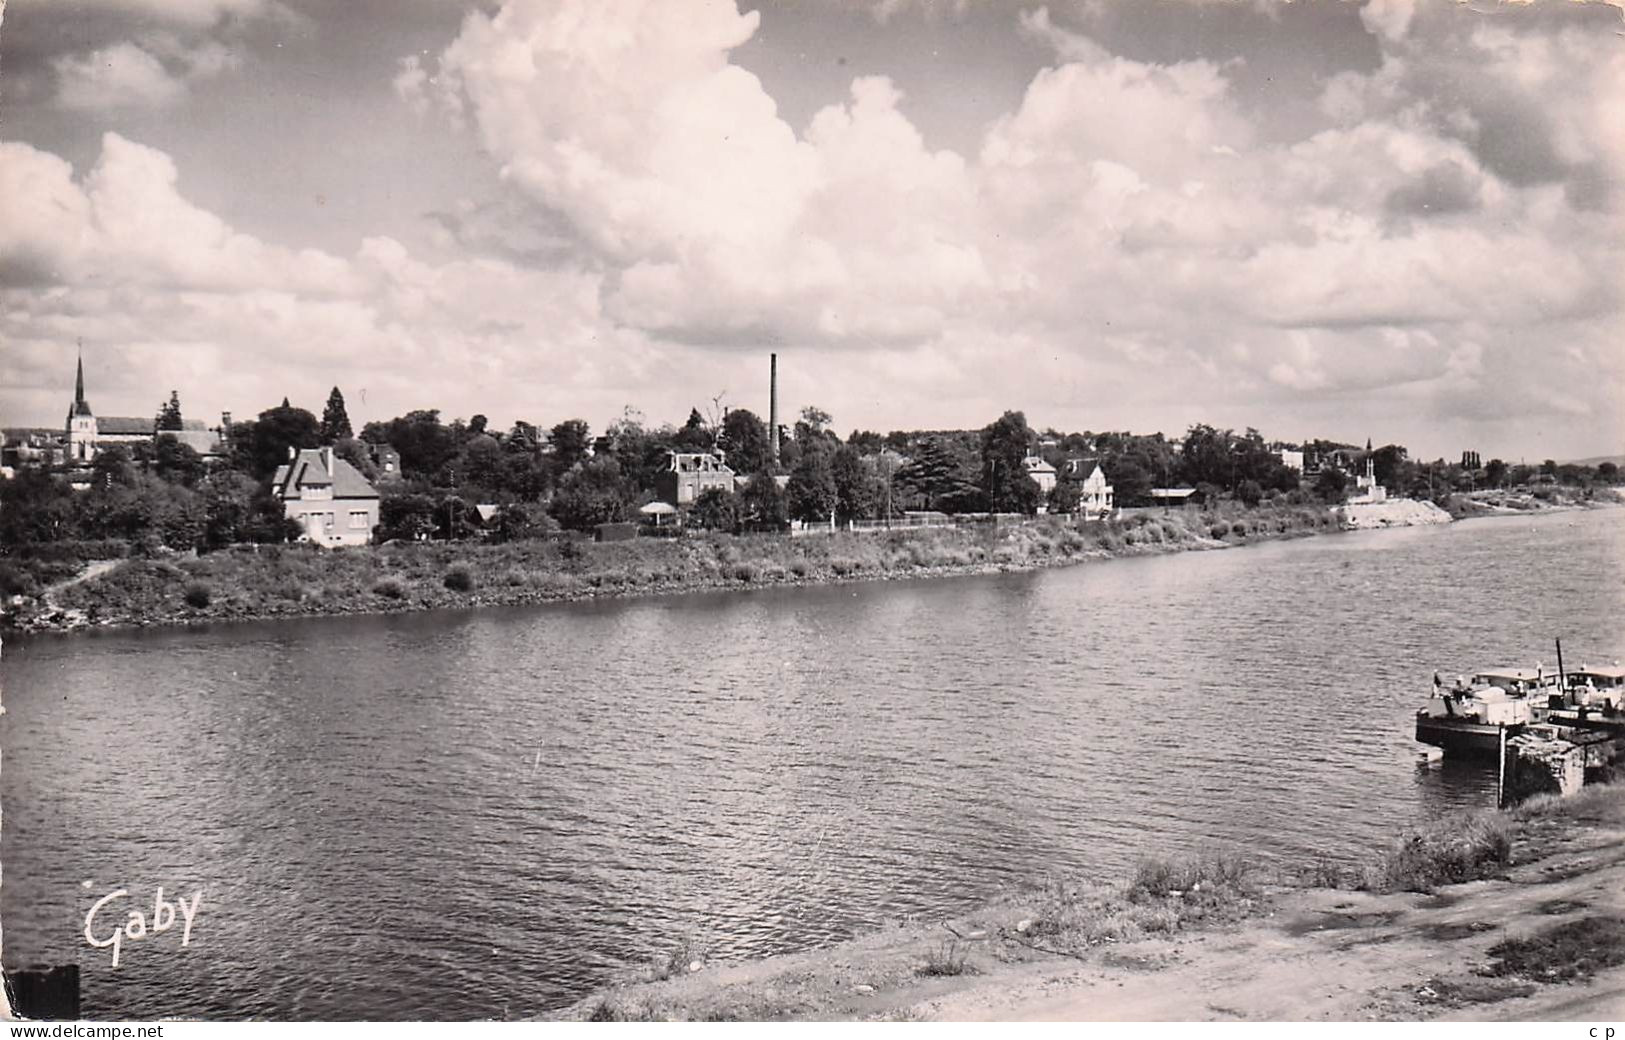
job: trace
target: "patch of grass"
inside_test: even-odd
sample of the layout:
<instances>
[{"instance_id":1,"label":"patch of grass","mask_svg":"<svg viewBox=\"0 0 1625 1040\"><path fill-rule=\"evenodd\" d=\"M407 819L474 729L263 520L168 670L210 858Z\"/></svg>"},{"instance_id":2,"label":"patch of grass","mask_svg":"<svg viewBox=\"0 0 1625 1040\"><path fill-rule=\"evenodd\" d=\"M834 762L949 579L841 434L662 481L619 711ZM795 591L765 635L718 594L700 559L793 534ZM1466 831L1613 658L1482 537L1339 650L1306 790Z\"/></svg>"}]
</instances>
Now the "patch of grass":
<instances>
[{"instance_id":1,"label":"patch of grass","mask_svg":"<svg viewBox=\"0 0 1625 1040\"><path fill-rule=\"evenodd\" d=\"M958 939L948 939L927 951L926 961L918 970L919 975L929 977L950 977L977 973L977 969L968 962L966 953Z\"/></svg>"},{"instance_id":2,"label":"patch of grass","mask_svg":"<svg viewBox=\"0 0 1625 1040\"><path fill-rule=\"evenodd\" d=\"M1360 887L1380 892L1408 891L1430 892L1439 885L1459 883L1492 876L1512 861L1512 821L1499 813L1480 813L1465 817L1451 817L1405 834L1367 874Z\"/></svg>"},{"instance_id":3,"label":"patch of grass","mask_svg":"<svg viewBox=\"0 0 1625 1040\"><path fill-rule=\"evenodd\" d=\"M1025 940L1039 948L1072 953L1106 942L1134 941L1150 935L1166 934L1197 923L1222 923L1236 921L1257 912L1264 903L1252 863L1242 857L1221 851L1207 851L1182 860L1148 859L1141 862L1130 880L1119 888L1046 882L1020 901L1033 912L1024 929Z\"/></svg>"},{"instance_id":4,"label":"patch of grass","mask_svg":"<svg viewBox=\"0 0 1625 1040\"><path fill-rule=\"evenodd\" d=\"M375 594L388 599L399 600L405 599L407 595L407 588L404 582L398 578L392 577L386 577L374 584L372 590Z\"/></svg>"},{"instance_id":5,"label":"patch of grass","mask_svg":"<svg viewBox=\"0 0 1625 1040\"><path fill-rule=\"evenodd\" d=\"M1488 1004L1533 994L1536 988L1531 984L1498 979L1452 978L1431 978L1417 989L1417 997L1420 1002L1448 1007Z\"/></svg>"},{"instance_id":6,"label":"patch of grass","mask_svg":"<svg viewBox=\"0 0 1625 1040\"><path fill-rule=\"evenodd\" d=\"M1324 857L1320 857L1299 871L1298 881L1305 887L1335 889L1341 888L1347 880L1347 872L1344 867L1333 861Z\"/></svg>"},{"instance_id":7,"label":"patch of grass","mask_svg":"<svg viewBox=\"0 0 1625 1040\"><path fill-rule=\"evenodd\" d=\"M1590 978L1597 971L1625 964L1625 918L1613 916L1590 916L1575 921L1556 924L1530 937L1510 939L1494 946L1488 952L1496 961L1489 969L1490 974L1500 977L1515 976L1541 982L1565 982Z\"/></svg>"},{"instance_id":8,"label":"patch of grass","mask_svg":"<svg viewBox=\"0 0 1625 1040\"><path fill-rule=\"evenodd\" d=\"M448 570L443 578L443 585L451 591L465 593L471 592L475 587L475 581L471 570L465 565L457 565Z\"/></svg>"}]
</instances>

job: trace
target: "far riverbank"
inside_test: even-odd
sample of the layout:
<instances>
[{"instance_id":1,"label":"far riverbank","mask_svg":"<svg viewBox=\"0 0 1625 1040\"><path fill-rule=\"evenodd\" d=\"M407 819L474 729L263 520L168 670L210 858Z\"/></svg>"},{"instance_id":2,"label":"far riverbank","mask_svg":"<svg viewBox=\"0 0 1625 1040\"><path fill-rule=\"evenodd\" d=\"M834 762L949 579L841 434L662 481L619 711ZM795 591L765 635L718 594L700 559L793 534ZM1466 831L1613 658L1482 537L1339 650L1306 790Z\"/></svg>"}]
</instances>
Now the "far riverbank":
<instances>
[{"instance_id":1,"label":"far riverbank","mask_svg":"<svg viewBox=\"0 0 1625 1040\"><path fill-rule=\"evenodd\" d=\"M1103 522L1077 524L1051 519L1011 525L986 524L888 532L811 534L802 537L709 535L600 544L533 540L501 544L394 543L386 546L326 550L304 545L240 547L191 558L132 559L98 567L88 576L12 602L4 616L5 628L23 631L49 631L503 606L716 590L935 577L1029 570L1125 556L1214 549L1357 528L1450 522L1450 515L1431 503L1397 500L1380 505L1335 508L1270 506L1143 512Z\"/></svg>"}]
</instances>

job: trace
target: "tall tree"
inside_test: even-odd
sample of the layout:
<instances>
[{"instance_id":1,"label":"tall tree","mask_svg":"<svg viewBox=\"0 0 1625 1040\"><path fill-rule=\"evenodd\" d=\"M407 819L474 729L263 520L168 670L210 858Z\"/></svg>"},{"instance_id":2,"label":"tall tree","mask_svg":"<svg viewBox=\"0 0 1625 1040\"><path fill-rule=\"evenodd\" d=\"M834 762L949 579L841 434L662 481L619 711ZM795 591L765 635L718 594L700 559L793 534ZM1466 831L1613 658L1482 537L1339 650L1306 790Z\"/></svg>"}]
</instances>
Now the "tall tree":
<instances>
[{"instance_id":1,"label":"tall tree","mask_svg":"<svg viewBox=\"0 0 1625 1040\"><path fill-rule=\"evenodd\" d=\"M1009 411L984 429L982 436L983 481L988 492L989 508L996 512L1034 513L1042 497L1041 487L1027 474L1024 461L1035 438L1022 411Z\"/></svg>"},{"instance_id":2,"label":"tall tree","mask_svg":"<svg viewBox=\"0 0 1625 1040\"><path fill-rule=\"evenodd\" d=\"M554 463L559 472L563 473L588 458L591 442L589 425L584 421L579 419L566 419L551 428L551 444Z\"/></svg>"},{"instance_id":3,"label":"tall tree","mask_svg":"<svg viewBox=\"0 0 1625 1040\"><path fill-rule=\"evenodd\" d=\"M161 406L155 422L155 430L160 431L178 431L183 429L183 421L178 396L178 391L172 390L169 400Z\"/></svg>"},{"instance_id":4,"label":"tall tree","mask_svg":"<svg viewBox=\"0 0 1625 1040\"><path fill-rule=\"evenodd\" d=\"M272 475L278 466L288 461L290 448L314 448L320 445L319 425L315 416L308 411L287 405L285 397L283 405L261 412L252 426L252 442L250 448L252 472L256 477L263 479Z\"/></svg>"},{"instance_id":5,"label":"tall tree","mask_svg":"<svg viewBox=\"0 0 1625 1040\"><path fill-rule=\"evenodd\" d=\"M672 439L673 450L681 452L711 452L715 446L715 438L711 429L697 408L692 408L690 415L684 425L676 431Z\"/></svg>"},{"instance_id":6,"label":"tall tree","mask_svg":"<svg viewBox=\"0 0 1625 1040\"><path fill-rule=\"evenodd\" d=\"M402 471L408 478L426 480L447 472L444 465L456 454L457 448L451 429L440 422L438 408L413 411L384 423L370 422L362 430L362 439L374 444L388 444L400 454Z\"/></svg>"},{"instance_id":7,"label":"tall tree","mask_svg":"<svg viewBox=\"0 0 1625 1040\"><path fill-rule=\"evenodd\" d=\"M753 475L738 495L739 517L742 524L750 529L779 531L783 528L788 519L788 507L785 493L780 489L774 476L764 468Z\"/></svg>"},{"instance_id":8,"label":"tall tree","mask_svg":"<svg viewBox=\"0 0 1625 1040\"><path fill-rule=\"evenodd\" d=\"M186 486L192 486L204 476L205 466L199 454L188 445L181 443L173 434L163 433L156 440L153 465L154 471L161 479Z\"/></svg>"},{"instance_id":9,"label":"tall tree","mask_svg":"<svg viewBox=\"0 0 1625 1040\"><path fill-rule=\"evenodd\" d=\"M789 512L792 518L811 523L828 521L836 510L838 493L831 465L831 451L813 449L804 451L789 479L787 487Z\"/></svg>"},{"instance_id":10,"label":"tall tree","mask_svg":"<svg viewBox=\"0 0 1625 1040\"><path fill-rule=\"evenodd\" d=\"M626 520L635 496L614 457L591 458L562 476L549 508L550 513L563 527L576 530L586 530L598 524Z\"/></svg>"},{"instance_id":11,"label":"tall tree","mask_svg":"<svg viewBox=\"0 0 1625 1040\"><path fill-rule=\"evenodd\" d=\"M894 475L894 486L899 499L915 507L953 512L973 511L984 507L985 501L982 490L974 481L974 461L957 452L954 447L938 436L920 442L914 450L914 458Z\"/></svg>"},{"instance_id":12,"label":"tall tree","mask_svg":"<svg viewBox=\"0 0 1625 1040\"><path fill-rule=\"evenodd\" d=\"M334 386L331 391L320 422L320 437L323 444L333 444L339 441L353 436L352 426L348 417L343 396L338 387Z\"/></svg>"},{"instance_id":13,"label":"tall tree","mask_svg":"<svg viewBox=\"0 0 1625 1040\"><path fill-rule=\"evenodd\" d=\"M749 409L733 409L724 418L718 438L718 446L725 452L727 464L736 474L756 473L771 466L771 453L766 424Z\"/></svg>"},{"instance_id":14,"label":"tall tree","mask_svg":"<svg viewBox=\"0 0 1625 1040\"><path fill-rule=\"evenodd\" d=\"M845 523L855 519L868 519L874 517L884 506L884 486L882 480L850 444L837 449L832 456L830 467L835 489L835 510L838 522Z\"/></svg>"}]
</instances>

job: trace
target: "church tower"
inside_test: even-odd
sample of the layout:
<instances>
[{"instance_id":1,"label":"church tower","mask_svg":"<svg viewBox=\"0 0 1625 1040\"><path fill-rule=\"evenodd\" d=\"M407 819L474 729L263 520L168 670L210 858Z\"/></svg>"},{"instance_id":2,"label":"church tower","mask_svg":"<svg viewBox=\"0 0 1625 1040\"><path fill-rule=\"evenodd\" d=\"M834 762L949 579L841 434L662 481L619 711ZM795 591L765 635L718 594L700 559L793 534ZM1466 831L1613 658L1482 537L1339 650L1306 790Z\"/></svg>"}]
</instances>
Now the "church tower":
<instances>
[{"instance_id":1,"label":"church tower","mask_svg":"<svg viewBox=\"0 0 1625 1040\"><path fill-rule=\"evenodd\" d=\"M68 413L66 431L68 439L70 461L87 463L94 460L97 435L97 422L85 397L82 354L78 361L76 380L75 399Z\"/></svg>"}]
</instances>

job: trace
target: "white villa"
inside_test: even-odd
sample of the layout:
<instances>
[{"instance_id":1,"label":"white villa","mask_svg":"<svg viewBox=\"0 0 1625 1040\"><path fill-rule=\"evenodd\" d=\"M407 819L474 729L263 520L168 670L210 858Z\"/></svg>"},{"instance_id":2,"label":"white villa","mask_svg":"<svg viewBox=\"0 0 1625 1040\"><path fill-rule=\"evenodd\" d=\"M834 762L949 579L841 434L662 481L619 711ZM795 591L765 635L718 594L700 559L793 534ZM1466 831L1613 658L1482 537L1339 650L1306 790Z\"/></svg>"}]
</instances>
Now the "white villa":
<instances>
[{"instance_id":1,"label":"white villa","mask_svg":"<svg viewBox=\"0 0 1625 1040\"><path fill-rule=\"evenodd\" d=\"M1068 461L1068 478L1079 482L1081 496L1078 510L1087 518L1104 518L1114 510L1113 490L1097 460L1089 459L1074 459Z\"/></svg>"}]
</instances>

